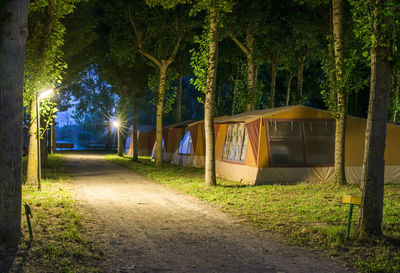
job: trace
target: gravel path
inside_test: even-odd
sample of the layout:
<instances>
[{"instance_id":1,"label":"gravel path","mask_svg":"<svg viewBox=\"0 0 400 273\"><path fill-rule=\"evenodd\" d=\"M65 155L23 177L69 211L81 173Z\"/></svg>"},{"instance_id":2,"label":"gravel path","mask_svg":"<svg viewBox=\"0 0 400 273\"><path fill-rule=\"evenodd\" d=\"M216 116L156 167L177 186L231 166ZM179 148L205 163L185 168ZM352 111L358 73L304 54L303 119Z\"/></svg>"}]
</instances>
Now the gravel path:
<instances>
[{"instance_id":1,"label":"gravel path","mask_svg":"<svg viewBox=\"0 0 400 273\"><path fill-rule=\"evenodd\" d=\"M73 193L89 218L91 237L101 246L105 259L101 261L99 266L103 272L308 272L344 272L350 270L332 259L325 257L319 257L315 254L301 248L286 245L276 236L257 230L230 217L194 198L181 195L166 187L151 181L131 171L107 162L102 155L69 154L65 156L66 169L73 179L66 185Z\"/></svg>"}]
</instances>

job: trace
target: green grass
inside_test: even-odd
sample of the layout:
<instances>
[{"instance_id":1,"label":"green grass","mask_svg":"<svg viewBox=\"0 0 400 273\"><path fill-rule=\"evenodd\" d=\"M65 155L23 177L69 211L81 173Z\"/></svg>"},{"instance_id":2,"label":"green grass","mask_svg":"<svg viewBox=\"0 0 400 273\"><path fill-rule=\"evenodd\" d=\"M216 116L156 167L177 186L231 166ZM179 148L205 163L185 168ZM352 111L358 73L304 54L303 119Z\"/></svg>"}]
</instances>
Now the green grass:
<instances>
[{"instance_id":1,"label":"green grass","mask_svg":"<svg viewBox=\"0 0 400 273\"><path fill-rule=\"evenodd\" d=\"M362 243L355 239L355 230L357 222L358 210L356 205L353 214L351 240L345 241L348 206L341 202L342 196L348 194L359 195L359 189L358 185L347 185L338 187L331 183L302 183L295 185L277 185L247 186L240 183L219 179L216 187L208 188L204 186L204 169L198 169L190 167L182 167L166 163L157 168L154 163L146 159L141 159L137 162L133 162L128 158L121 158L114 155L107 155L106 159L114 163L129 168L153 180L169 186L183 193L197 197L210 203L221 210L248 222L261 229L282 234L292 243L318 250L328 250L330 255L337 256L353 266L357 267L364 272L400 272L400 185L385 185L385 192L383 230L385 239L368 245Z\"/></svg>"},{"instance_id":2,"label":"green grass","mask_svg":"<svg viewBox=\"0 0 400 273\"><path fill-rule=\"evenodd\" d=\"M65 174L62 162L62 155L57 154L49 156L48 165L43 169L42 190L38 192L37 188L29 185L23 185L22 198L22 204L27 203L31 208L33 217L31 219L34 238L30 243L26 217L24 211L24 207L22 207L22 238L19 246L20 250L16 262L17 266L21 272L98 272L94 265L100 256L94 245L88 240L84 223L85 220L82 214L78 209L74 200L69 192L63 187L62 182L69 178Z\"/></svg>"}]
</instances>

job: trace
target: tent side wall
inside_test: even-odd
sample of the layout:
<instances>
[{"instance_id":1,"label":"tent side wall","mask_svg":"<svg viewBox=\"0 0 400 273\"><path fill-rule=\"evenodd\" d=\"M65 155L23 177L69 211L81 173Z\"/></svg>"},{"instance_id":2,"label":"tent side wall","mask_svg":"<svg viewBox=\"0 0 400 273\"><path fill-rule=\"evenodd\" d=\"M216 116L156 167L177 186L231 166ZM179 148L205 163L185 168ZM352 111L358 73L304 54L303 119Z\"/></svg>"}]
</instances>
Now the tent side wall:
<instances>
[{"instance_id":1,"label":"tent side wall","mask_svg":"<svg viewBox=\"0 0 400 273\"><path fill-rule=\"evenodd\" d=\"M152 147L150 143L151 133L152 132L138 132L138 155L141 156L151 156ZM133 139L132 141L132 148L133 146Z\"/></svg>"},{"instance_id":2,"label":"tent side wall","mask_svg":"<svg viewBox=\"0 0 400 273\"><path fill-rule=\"evenodd\" d=\"M303 181L326 181L333 180L334 176L334 166L308 167L289 166L287 167L272 167L269 162L268 141L266 126L264 119L301 120L323 120L332 119L331 114L326 111L303 107L293 107L285 111L272 112L267 115L260 117L260 126L257 159L251 157L249 151L251 148L250 139L248 145L245 163L241 163L222 160L222 157L228 125L228 123L220 123L218 133L216 140L216 170L218 176L227 179L244 182L243 183L256 185L274 183L295 183ZM366 120L360 118L348 117L347 121L345 158L346 170L346 177L349 183L359 183L361 179L364 153ZM400 127L392 124L388 124L387 129L387 136L385 156L386 165L385 170L385 183L400 183ZM255 165L251 163L258 163Z\"/></svg>"}]
</instances>

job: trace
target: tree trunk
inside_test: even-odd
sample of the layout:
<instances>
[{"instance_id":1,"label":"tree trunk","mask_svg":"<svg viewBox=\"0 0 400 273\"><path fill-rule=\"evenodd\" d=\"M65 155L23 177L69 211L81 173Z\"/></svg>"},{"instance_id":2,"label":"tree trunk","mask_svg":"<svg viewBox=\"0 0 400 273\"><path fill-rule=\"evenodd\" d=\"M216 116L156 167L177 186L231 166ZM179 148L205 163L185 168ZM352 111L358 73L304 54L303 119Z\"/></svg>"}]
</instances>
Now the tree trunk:
<instances>
[{"instance_id":1,"label":"tree trunk","mask_svg":"<svg viewBox=\"0 0 400 273\"><path fill-rule=\"evenodd\" d=\"M217 8L214 0L210 10L210 30L209 60L209 64L207 76L207 87L205 101L204 121L205 131L205 149L206 154L205 163L205 186L216 186L215 158L215 147L214 124L214 102L216 85L217 67L218 45L218 35Z\"/></svg>"},{"instance_id":2,"label":"tree trunk","mask_svg":"<svg viewBox=\"0 0 400 273\"><path fill-rule=\"evenodd\" d=\"M28 1L24 0L14 0L10 1L6 1L0 12L0 14L9 13L10 17L6 20L2 22L0 30L0 138L0 243L7 246L6 250L17 247L20 234L21 202L21 183L22 147L23 101L23 81L25 60L27 27ZM0 271L3 271L1 264ZM9 272L5 268L4 272Z\"/></svg>"},{"instance_id":3,"label":"tree trunk","mask_svg":"<svg viewBox=\"0 0 400 273\"><path fill-rule=\"evenodd\" d=\"M345 85L342 83L343 79L343 61L344 57L343 38L343 0L333 0L332 4L333 6L333 14L332 18L333 24L334 48L335 56L336 79L339 84L337 86L341 88L337 90L337 108L336 119L335 142L335 183L338 185L342 185L346 183L345 172L345 139L346 125L347 103L347 93L345 89Z\"/></svg>"},{"instance_id":4,"label":"tree trunk","mask_svg":"<svg viewBox=\"0 0 400 273\"><path fill-rule=\"evenodd\" d=\"M383 210L384 176L385 163L384 158L389 97L391 81L391 65L388 59L391 52L390 43L390 39L382 29L383 20L379 18L383 12L384 0L376 0L377 4L374 11L374 36L378 37L376 42L372 45L371 52L371 69L370 96L366 131L365 148L362 179L361 183L362 199L359 216L359 235L361 239L367 239L376 236L382 236L381 226ZM386 27L388 27L392 24L385 21Z\"/></svg>"},{"instance_id":5,"label":"tree trunk","mask_svg":"<svg viewBox=\"0 0 400 273\"><path fill-rule=\"evenodd\" d=\"M299 55L298 58L298 63L297 82L297 104L301 104L302 100L302 94L303 76L305 60L306 56L304 55Z\"/></svg>"},{"instance_id":6,"label":"tree trunk","mask_svg":"<svg viewBox=\"0 0 400 273\"><path fill-rule=\"evenodd\" d=\"M271 61L271 86L270 103L270 107L273 108L274 108L275 104L275 93L276 85L277 67L277 63L278 61L276 56L274 56Z\"/></svg>"},{"instance_id":7,"label":"tree trunk","mask_svg":"<svg viewBox=\"0 0 400 273\"><path fill-rule=\"evenodd\" d=\"M123 157L123 151L124 137L122 133L121 125L117 127L118 141L118 156Z\"/></svg>"},{"instance_id":8,"label":"tree trunk","mask_svg":"<svg viewBox=\"0 0 400 273\"><path fill-rule=\"evenodd\" d=\"M26 183L27 183L33 186L38 186L38 147L37 140L38 142L37 133L37 104L34 98L31 102L29 132L29 146L27 162L27 178Z\"/></svg>"},{"instance_id":9,"label":"tree trunk","mask_svg":"<svg viewBox=\"0 0 400 273\"><path fill-rule=\"evenodd\" d=\"M181 120L181 108L182 90L182 77L181 73L178 73L177 86L177 91L176 108L176 122L180 122Z\"/></svg>"},{"instance_id":10,"label":"tree trunk","mask_svg":"<svg viewBox=\"0 0 400 273\"><path fill-rule=\"evenodd\" d=\"M138 107L139 107L138 99L136 97L134 101L133 121L132 139L133 143L133 154L132 161L138 161L138 125L139 115L139 111Z\"/></svg>"},{"instance_id":11,"label":"tree trunk","mask_svg":"<svg viewBox=\"0 0 400 273\"><path fill-rule=\"evenodd\" d=\"M330 92L334 92L335 91L334 89L336 80L335 69L335 58L334 47L332 43L329 43L328 48L329 67L329 86Z\"/></svg>"},{"instance_id":12,"label":"tree trunk","mask_svg":"<svg viewBox=\"0 0 400 273\"><path fill-rule=\"evenodd\" d=\"M164 97L166 81L167 71L168 66L164 60L162 60L160 68L159 90L158 91L157 109L156 122L156 166L160 166L162 162L162 127L163 111Z\"/></svg>"},{"instance_id":13,"label":"tree trunk","mask_svg":"<svg viewBox=\"0 0 400 273\"><path fill-rule=\"evenodd\" d=\"M254 38L253 34L250 32L247 34L246 41L248 49L247 59L248 63L248 84L249 100L247 104L247 111L249 111L253 110L254 106L255 85L255 69L253 56L253 52Z\"/></svg>"},{"instance_id":14,"label":"tree trunk","mask_svg":"<svg viewBox=\"0 0 400 273\"><path fill-rule=\"evenodd\" d=\"M295 75L294 74L290 74L288 80L287 90L286 97L286 106L290 105L289 104L290 98L290 94L291 84L292 80Z\"/></svg>"},{"instance_id":15,"label":"tree trunk","mask_svg":"<svg viewBox=\"0 0 400 273\"><path fill-rule=\"evenodd\" d=\"M233 34L231 34L231 38L242 51L246 56L248 64L247 66L248 74L247 89L248 87L247 99L246 110L249 111L253 110L254 105L255 85L255 68L253 56L254 36L251 30L249 29L246 36L246 46L239 41Z\"/></svg>"}]
</instances>

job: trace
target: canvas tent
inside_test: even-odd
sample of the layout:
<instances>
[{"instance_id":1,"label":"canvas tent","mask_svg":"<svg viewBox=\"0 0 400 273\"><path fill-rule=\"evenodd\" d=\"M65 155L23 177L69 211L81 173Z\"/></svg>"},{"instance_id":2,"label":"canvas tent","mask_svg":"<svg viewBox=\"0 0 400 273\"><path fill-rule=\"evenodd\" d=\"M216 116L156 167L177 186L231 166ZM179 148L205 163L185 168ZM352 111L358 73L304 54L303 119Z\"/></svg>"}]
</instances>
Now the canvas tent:
<instances>
[{"instance_id":1,"label":"canvas tent","mask_svg":"<svg viewBox=\"0 0 400 273\"><path fill-rule=\"evenodd\" d=\"M204 120L200 120L189 124L181 129L181 132L177 134L179 139L172 155L171 162L175 164L182 165L198 167L204 167L205 163L205 150L204 127ZM221 117L217 117L213 120L218 120L222 118L226 118L226 116Z\"/></svg>"},{"instance_id":2,"label":"canvas tent","mask_svg":"<svg viewBox=\"0 0 400 273\"><path fill-rule=\"evenodd\" d=\"M182 131L186 129L188 124L193 123L193 121L185 121L177 123L164 127L162 131L162 139L163 161L171 161L172 155L174 153L175 149L178 145L181 137ZM152 154L151 158L154 159L156 158L156 138L155 133L156 135L155 129L151 131L152 137L151 136L152 150Z\"/></svg>"},{"instance_id":3,"label":"canvas tent","mask_svg":"<svg viewBox=\"0 0 400 273\"><path fill-rule=\"evenodd\" d=\"M290 183L302 181L325 181L333 179L334 171L335 121L330 112L298 105L261 110L255 110L216 121L216 168L217 176L256 185L270 183ZM356 183L360 181L363 161L366 120L348 115L347 120L345 159L346 178L350 182ZM385 158L385 182L400 182L400 126L388 124Z\"/></svg>"},{"instance_id":4,"label":"canvas tent","mask_svg":"<svg viewBox=\"0 0 400 273\"><path fill-rule=\"evenodd\" d=\"M154 142L151 142L154 129L152 130L144 130L138 131L138 155L141 156L150 156L152 151L152 145L150 145ZM124 149L124 153L129 156L133 156L133 136L132 138L133 131L133 127L131 126L128 132L126 140Z\"/></svg>"}]
</instances>

